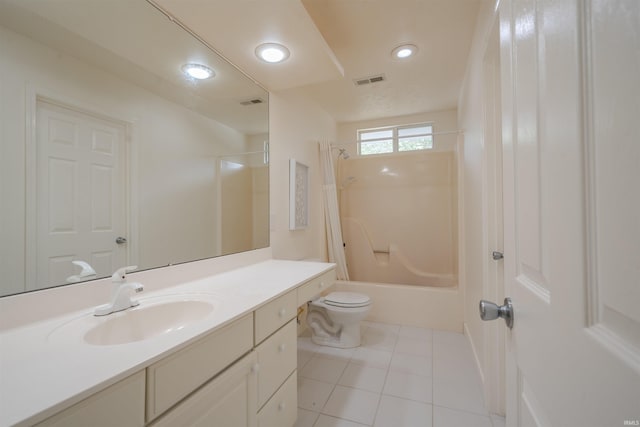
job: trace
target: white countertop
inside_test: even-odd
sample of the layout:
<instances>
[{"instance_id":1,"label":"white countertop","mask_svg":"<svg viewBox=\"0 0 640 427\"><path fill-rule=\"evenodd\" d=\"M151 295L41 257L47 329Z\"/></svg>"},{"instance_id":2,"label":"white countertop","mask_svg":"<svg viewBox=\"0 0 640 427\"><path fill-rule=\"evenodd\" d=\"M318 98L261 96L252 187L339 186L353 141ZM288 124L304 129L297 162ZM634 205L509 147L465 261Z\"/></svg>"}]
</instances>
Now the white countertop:
<instances>
[{"instance_id":1,"label":"white countertop","mask_svg":"<svg viewBox=\"0 0 640 427\"><path fill-rule=\"evenodd\" d=\"M93 315L93 307L2 332L0 336L0 426L30 425L46 418L140 370L209 333L223 326L310 279L332 269L334 264L313 262L269 260L155 292L145 292L136 295L142 306L146 298L151 300L160 296L180 294L210 294L215 309L207 317L184 328L142 341L120 345L98 346L86 344L82 339L82 334L61 337L61 327L76 318Z\"/></svg>"}]
</instances>

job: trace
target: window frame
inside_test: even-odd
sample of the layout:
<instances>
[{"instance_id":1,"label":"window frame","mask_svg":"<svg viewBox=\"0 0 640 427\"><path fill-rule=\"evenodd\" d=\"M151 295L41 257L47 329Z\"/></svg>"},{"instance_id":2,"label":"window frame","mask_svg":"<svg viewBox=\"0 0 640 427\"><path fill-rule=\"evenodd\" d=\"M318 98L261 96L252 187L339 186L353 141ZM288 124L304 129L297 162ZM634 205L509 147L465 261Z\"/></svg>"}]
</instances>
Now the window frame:
<instances>
[{"instance_id":1,"label":"window frame","mask_svg":"<svg viewBox=\"0 0 640 427\"><path fill-rule=\"evenodd\" d=\"M356 134L357 156L372 156L385 155L418 151L432 150L435 142L434 131L434 126L433 122L424 122L420 123L386 126L373 128L357 129ZM413 137L431 136L431 147L412 150L400 150L400 139L407 138L406 136L400 137L399 132L400 130L405 129L419 128L420 127L429 127L431 132L427 133L414 135L410 136ZM362 143L366 143L391 140L392 142L392 150L391 152L363 154L361 149ZM391 137L385 137L362 140L362 134L383 131L391 130Z\"/></svg>"}]
</instances>

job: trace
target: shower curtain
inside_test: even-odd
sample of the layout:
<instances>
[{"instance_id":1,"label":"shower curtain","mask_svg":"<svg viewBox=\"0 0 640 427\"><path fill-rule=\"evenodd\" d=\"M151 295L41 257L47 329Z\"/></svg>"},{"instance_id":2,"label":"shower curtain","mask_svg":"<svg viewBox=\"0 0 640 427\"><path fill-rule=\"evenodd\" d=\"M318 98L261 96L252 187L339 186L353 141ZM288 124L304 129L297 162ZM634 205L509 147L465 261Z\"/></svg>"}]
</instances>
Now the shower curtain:
<instances>
[{"instance_id":1,"label":"shower curtain","mask_svg":"<svg viewBox=\"0 0 640 427\"><path fill-rule=\"evenodd\" d=\"M329 141L320 141L319 143L321 172L323 177L323 200L328 248L329 260L336 264L336 274L338 280L349 280L344 250L337 197L337 192L333 160Z\"/></svg>"}]
</instances>

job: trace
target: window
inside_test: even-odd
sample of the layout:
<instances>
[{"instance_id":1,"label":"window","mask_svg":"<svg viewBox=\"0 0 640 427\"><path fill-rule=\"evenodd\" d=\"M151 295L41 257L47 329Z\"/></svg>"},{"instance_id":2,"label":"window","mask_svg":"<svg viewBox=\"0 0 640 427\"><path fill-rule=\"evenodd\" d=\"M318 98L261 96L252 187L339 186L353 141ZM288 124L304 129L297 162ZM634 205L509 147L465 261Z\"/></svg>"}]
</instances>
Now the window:
<instances>
[{"instance_id":1,"label":"window","mask_svg":"<svg viewBox=\"0 0 640 427\"><path fill-rule=\"evenodd\" d=\"M357 134L358 150L359 155L369 155L432 149L433 147L433 124L423 124L400 126L382 128L358 130Z\"/></svg>"}]
</instances>

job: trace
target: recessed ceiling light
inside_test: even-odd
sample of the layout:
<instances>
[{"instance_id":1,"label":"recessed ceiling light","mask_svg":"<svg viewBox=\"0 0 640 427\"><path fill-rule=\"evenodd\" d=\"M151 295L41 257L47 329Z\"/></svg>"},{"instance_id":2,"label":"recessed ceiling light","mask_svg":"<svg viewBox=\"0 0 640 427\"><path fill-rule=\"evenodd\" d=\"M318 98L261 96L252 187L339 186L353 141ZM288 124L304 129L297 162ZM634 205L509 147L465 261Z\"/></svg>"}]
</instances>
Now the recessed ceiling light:
<instances>
[{"instance_id":1,"label":"recessed ceiling light","mask_svg":"<svg viewBox=\"0 0 640 427\"><path fill-rule=\"evenodd\" d=\"M193 63L189 63L182 66L181 68L184 74L193 79L202 80L211 78L215 76L215 72L210 68L204 65L200 64Z\"/></svg>"},{"instance_id":2,"label":"recessed ceiling light","mask_svg":"<svg viewBox=\"0 0 640 427\"><path fill-rule=\"evenodd\" d=\"M409 57L415 54L418 50L417 46L410 44L407 44L396 47L392 52L392 57L396 59L404 59Z\"/></svg>"},{"instance_id":3,"label":"recessed ceiling light","mask_svg":"<svg viewBox=\"0 0 640 427\"><path fill-rule=\"evenodd\" d=\"M266 62L271 63L277 63L285 61L290 55L289 50L284 46L280 44L274 43L265 43L258 46L255 51L256 56L260 59Z\"/></svg>"}]
</instances>

